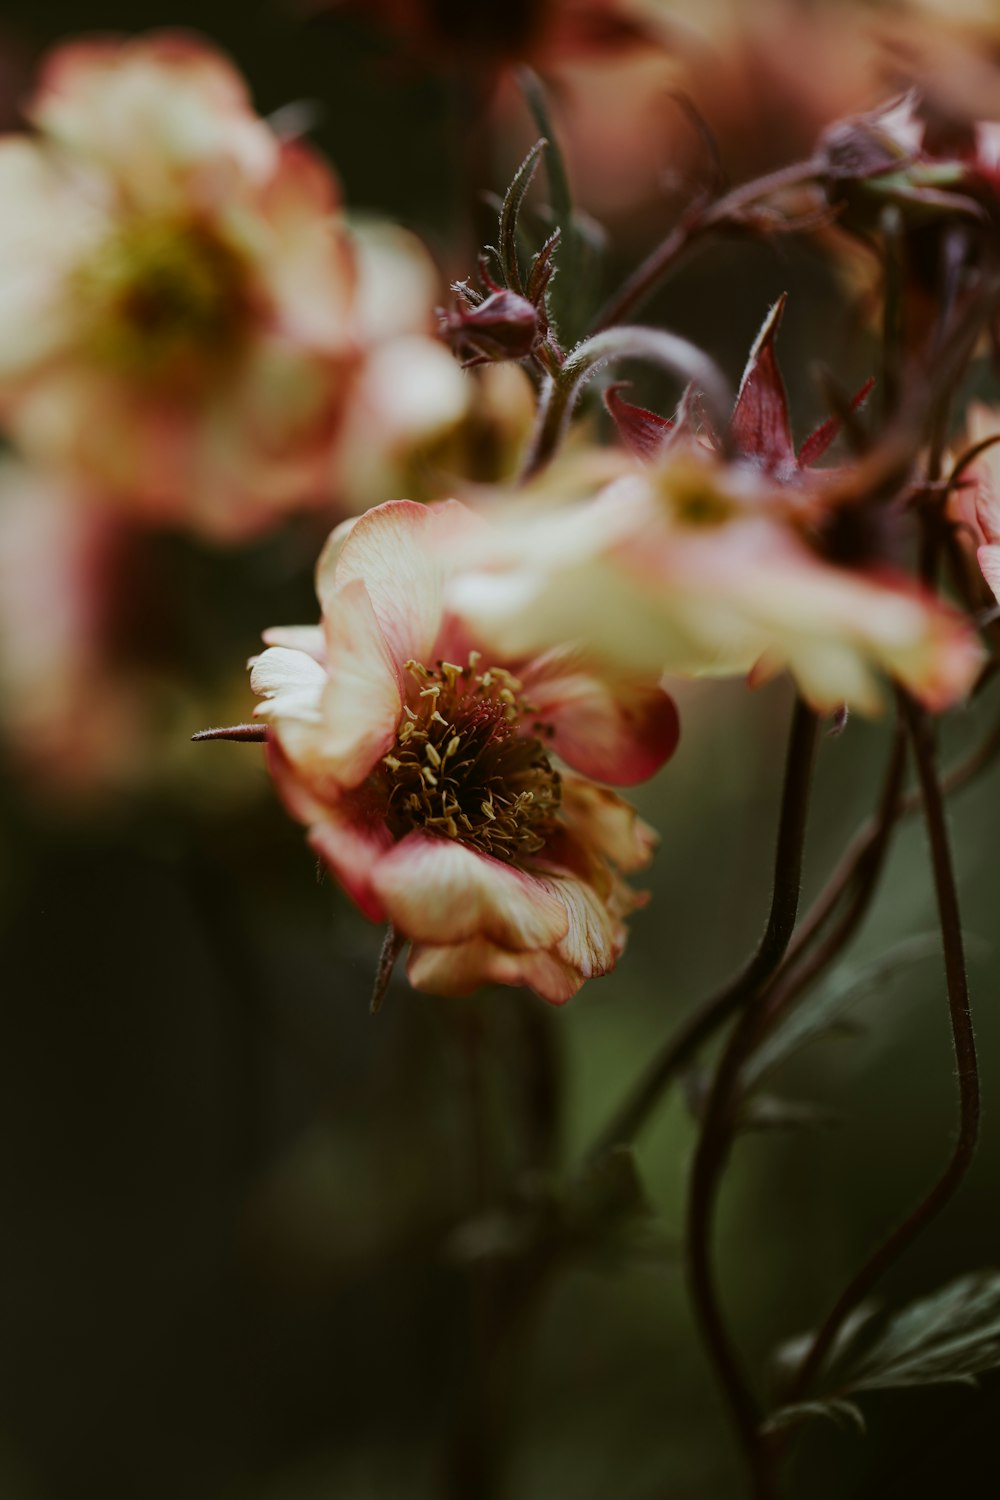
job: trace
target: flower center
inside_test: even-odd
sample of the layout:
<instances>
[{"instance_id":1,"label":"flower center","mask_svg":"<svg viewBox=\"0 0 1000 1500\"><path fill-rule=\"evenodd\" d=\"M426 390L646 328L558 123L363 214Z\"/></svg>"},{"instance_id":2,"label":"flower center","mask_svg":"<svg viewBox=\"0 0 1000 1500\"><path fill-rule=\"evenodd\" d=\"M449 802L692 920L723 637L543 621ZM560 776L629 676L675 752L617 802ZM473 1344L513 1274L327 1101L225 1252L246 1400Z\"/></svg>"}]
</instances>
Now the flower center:
<instances>
[{"instance_id":1,"label":"flower center","mask_svg":"<svg viewBox=\"0 0 1000 1500\"><path fill-rule=\"evenodd\" d=\"M248 268L238 251L206 226L190 222L138 220L119 229L80 271L74 291L92 321L92 348L99 361L123 373L186 384L208 367L215 371L238 347L249 303Z\"/></svg>"},{"instance_id":2,"label":"flower center","mask_svg":"<svg viewBox=\"0 0 1000 1500\"><path fill-rule=\"evenodd\" d=\"M434 672L412 660L405 665L412 683L394 747L381 763L388 792L387 826L397 839L418 828L452 839L511 863L540 850L553 829L561 798L560 778L539 738L519 733L518 724L531 711L520 697L520 682L509 673L497 667L479 671L479 653L472 653L465 668L442 661ZM543 734L547 727L536 722L532 727Z\"/></svg>"}]
</instances>

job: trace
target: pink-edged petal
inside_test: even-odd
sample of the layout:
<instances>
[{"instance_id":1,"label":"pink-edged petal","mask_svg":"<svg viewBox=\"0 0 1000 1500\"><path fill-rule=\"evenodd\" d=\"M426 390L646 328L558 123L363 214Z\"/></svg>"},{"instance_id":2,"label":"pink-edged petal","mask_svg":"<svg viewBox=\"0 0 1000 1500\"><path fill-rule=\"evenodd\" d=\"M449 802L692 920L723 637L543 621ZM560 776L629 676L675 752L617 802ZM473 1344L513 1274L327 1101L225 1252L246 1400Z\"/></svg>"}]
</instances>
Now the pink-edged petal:
<instances>
[{"instance_id":1,"label":"pink-edged petal","mask_svg":"<svg viewBox=\"0 0 1000 1500\"><path fill-rule=\"evenodd\" d=\"M329 663L322 705L325 725L325 750L329 770L345 788L357 786L394 742L402 710L402 698L398 673L364 583L357 579L339 590L335 615L326 623Z\"/></svg>"},{"instance_id":2,"label":"pink-edged petal","mask_svg":"<svg viewBox=\"0 0 1000 1500\"><path fill-rule=\"evenodd\" d=\"M340 810L333 809L309 829L308 841L364 915L372 921L383 922L387 920L387 914L373 887L372 876L375 869L392 845L392 838L384 823L345 816Z\"/></svg>"},{"instance_id":3,"label":"pink-edged petal","mask_svg":"<svg viewBox=\"0 0 1000 1500\"><path fill-rule=\"evenodd\" d=\"M646 867L650 863L658 843L658 837L654 830L639 817L636 809L613 791L571 774L564 774L562 781L562 812L573 835L587 848L595 851L625 873Z\"/></svg>"},{"instance_id":4,"label":"pink-edged petal","mask_svg":"<svg viewBox=\"0 0 1000 1500\"><path fill-rule=\"evenodd\" d=\"M549 1003L562 1005L578 992L583 982L583 977L554 953L547 951L523 953L513 953L482 938L450 946L417 945L412 949L407 968L408 980L417 990L440 995L467 995L487 984L528 987Z\"/></svg>"},{"instance_id":5,"label":"pink-edged petal","mask_svg":"<svg viewBox=\"0 0 1000 1500\"><path fill-rule=\"evenodd\" d=\"M373 873L373 887L397 929L415 942L451 945L482 936L501 947L520 952L553 947L566 933L569 921L566 906L547 884L532 875L453 841L416 832L408 835L383 858Z\"/></svg>"},{"instance_id":6,"label":"pink-edged petal","mask_svg":"<svg viewBox=\"0 0 1000 1500\"><path fill-rule=\"evenodd\" d=\"M564 905L568 918L567 934L556 944L556 952L563 961L585 979L609 973L624 947L625 929L608 905L590 885L570 875L551 875L543 878L545 885Z\"/></svg>"},{"instance_id":7,"label":"pink-edged petal","mask_svg":"<svg viewBox=\"0 0 1000 1500\"><path fill-rule=\"evenodd\" d=\"M326 624L336 626L344 588L359 581L364 585L393 661L400 665L411 658L427 663L431 658L441 623L443 583L442 562L436 553L431 534L436 522L434 512L424 506L404 500L389 502L370 511L354 523L346 534L334 533L317 569L317 588ZM330 641L330 660L336 660L336 653Z\"/></svg>"},{"instance_id":8,"label":"pink-edged petal","mask_svg":"<svg viewBox=\"0 0 1000 1500\"><path fill-rule=\"evenodd\" d=\"M984 578L996 598L1000 601L1000 544L992 544L979 547L977 557Z\"/></svg>"},{"instance_id":9,"label":"pink-edged petal","mask_svg":"<svg viewBox=\"0 0 1000 1500\"><path fill-rule=\"evenodd\" d=\"M737 451L753 459L769 471L795 470L797 463L790 425L786 392L774 351L774 343L787 298L784 293L771 309L754 343L742 379L730 424L730 437Z\"/></svg>"},{"instance_id":10,"label":"pink-edged petal","mask_svg":"<svg viewBox=\"0 0 1000 1500\"><path fill-rule=\"evenodd\" d=\"M679 736L679 719L674 702L659 684L620 677L602 677L576 653L558 648L541 656L520 672L525 697L540 721L553 727L552 747L570 766L588 777L618 785L633 785L653 775L675 751Z\"/></svg>"},{"instance_id":11,"label":"pink-edged petal","mask_svg":"<svg viewBox=\"0 0 1000 1500\"><path fill-rule=\"evenodd\" d=\"M628 450L641 459L653 459L659 454L674 424L666 418L647 409L624 400L619 393L623 388L627 388L627 382L609 385L604 394L605 405L614 421L620 438Z\"/></svg>"},{"instance_id":12,"label":"pink-edged petal","mask_svg":"<svg viewBox=\"0 0 1000 1500\"><path fill-rule=\"evenodd\" d=\"M266 719L300 773L319 787L349 789L360 784L394 741L403 706L398 677L363 585L357 581L343 590L337 614L329 633L330 664L327 670L307 652L273 645L254 661L250 685L263 699L254 716Z\"/></svg>"}]
</instances>

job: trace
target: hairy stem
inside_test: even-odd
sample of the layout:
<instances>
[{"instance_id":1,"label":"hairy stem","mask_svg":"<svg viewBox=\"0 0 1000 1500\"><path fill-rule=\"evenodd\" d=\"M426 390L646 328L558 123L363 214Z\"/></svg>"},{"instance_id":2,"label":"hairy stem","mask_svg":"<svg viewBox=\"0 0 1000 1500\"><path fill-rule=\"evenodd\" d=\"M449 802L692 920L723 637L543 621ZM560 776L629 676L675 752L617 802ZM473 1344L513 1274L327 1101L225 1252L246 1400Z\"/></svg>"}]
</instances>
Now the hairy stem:
<instances>
[{"instance_id":1,"label":"hairy stem","mask_svg":"<svg viewBox=\"0 0 1000 1500\"><path fill-rule=\"evenodd\" d=\"M610 361L624 358L643 359L657 363L698 387L720 433L727 431L733 396L716 364L697 347L684 339L661 330L642 327L619 327L594 335L568 354L560 368L546 376L542 387L536 428L522 469L521 482L525 482L543 469L555 454L565 434L575 404L586 381Z\"/></svg>"},{"instance_id":2,"label":"hairy stem","mask_svg":"<svg viewBox=\"0 0 1000 1500\"><path fill-rule=\"evenodd\" d=\"M965 966L960 913L932 729L926 713L909 698L900 696L916 759L929 840L942 939L948 999L959 1091L959 1128L952 1154L942 1174L915 1210L883 1242L846 1287L813 1340L799 1368L788 1400L797 1401L810 1389L847 1317L866 1297L878 1281L950 1201L970 1168L977 1143L980 1113L980 1085Z\"/></svg>"}]
</instances>

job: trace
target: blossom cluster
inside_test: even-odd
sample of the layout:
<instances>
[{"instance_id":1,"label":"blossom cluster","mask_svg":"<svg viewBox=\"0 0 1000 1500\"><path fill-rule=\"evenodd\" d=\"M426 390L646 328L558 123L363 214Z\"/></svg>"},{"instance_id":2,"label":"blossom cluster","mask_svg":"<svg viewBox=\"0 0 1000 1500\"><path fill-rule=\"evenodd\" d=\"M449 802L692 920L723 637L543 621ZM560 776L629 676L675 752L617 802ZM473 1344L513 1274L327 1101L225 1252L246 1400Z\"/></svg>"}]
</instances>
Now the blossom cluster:
<instances>
[{"instance_id":1,"label":"blossom cluster","mask_svg":"<svg viewBox=\"0 0 1000 1500\"><path fill-rule=\"evenodd\" d=\"M857 113L861 100L840 92L819 109L805 161L730 193L698 190L674 235L679 250L711 232L818 234L851 281L873 238L892 225L901 266L893 292L900 328L878 374L854 398L835 392L828 420L797 446L776 347L785 298L767 313L734 397L711 359L676 336L624 322L638 296L630 284L603 312L573 305L591 225L567 206L561 158L534 257L524 266L532 183L549 141L532 150L503 202L497 244L479 255L479 290L456 280L450 307L436 262L415 236L392 223L349 219L333 171L287 118L258 116L236 68L205 41L164 33L66 44L48 58L27 111L30 130L0 138L0 424L31 475L11 469L4 485L32 498L0 512L0 563L43 554L62 600L61 629L33 632L31 590L11 590L0 615L5 641L25 633L38 643L32 671L0 640L0 667L15 698L23 681L47 683L43 712L10 716L16 738L68 746L54 761L88 760L74 733L82 672L105 687L109 721L129 713L101 659L94 594L118 590L116 527L183 529L221 545L248 541L305 509L332 531L316 572L321 624L270 629L252 670L257 725L210 735L266 739L266 760L285 804L360 910L410 949L407 972L416 988L463 993L489 981L527 985L557 1003L615 964L639 896L625 880L649 861L655 838L615 790L654 775L672 756L680 732L669 679L741 675L754 685L785 673L813 712L880 714L896 692L940 714L973 692L986 659L979 626L1000 577L1000 515L987 412L953 422L952 479L943 480L944 445L925 463L927 432L948 417L946 395L995 328L997 128L963 115L924 68L926 93ZM406 34L417 56L469 69L484 118L504 108L513 64L531 60L542 70L652 62L657 80L691 63L679 35L622 4L566 2L497 47L460 33L445 47L424 7L377 6L375 19ZM618 358L656 360L689 379L676 416L638 406L604 381L604 441L596 413L574 420L583 387ZM947 595L927 559L929 527L945 532L960 584ZM586 196L602 201L587 176L586 128L577 109L566 124Z\"/></svg>"}]
</instances>

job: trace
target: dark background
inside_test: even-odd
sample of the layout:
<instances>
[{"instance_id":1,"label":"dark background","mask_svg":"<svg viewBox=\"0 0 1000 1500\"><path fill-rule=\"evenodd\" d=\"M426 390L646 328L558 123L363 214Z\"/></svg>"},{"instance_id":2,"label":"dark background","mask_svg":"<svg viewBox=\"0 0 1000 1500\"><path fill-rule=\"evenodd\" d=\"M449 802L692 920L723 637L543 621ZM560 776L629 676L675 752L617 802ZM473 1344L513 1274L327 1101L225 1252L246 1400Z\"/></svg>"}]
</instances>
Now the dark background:
<instances>
[{"instance_id":1,"label":"dark background","mask_svg":"<svg viewBox=\"0 0 1000 1500\"><path fill-rule=\"evenodd\" d=\"M468 1263L484 1211L511 1202L514 1185L572 1176L588 1142L672 1022L743 960L763 922L789 694L783 682L752 695L740 683L679 689L685 731L676 759L637 799L662 836L649 911L639 914L621 967L558 1013L513 990L456 1004L414 994L397 980L377 1021L366 1005L380 938L316 872L300 830L281 813L253 747L171 745L167 770L123 791L67 801L10 767L3 788L0 887L4 982L0 1024L0 1495L5 1500L437 1500L468 1422L476 1287ZM639 1143L638 1168L657 1213L646 1237L581 1249L556 1267L526 1329L498 1442L516 1500L720 1500L740 1492L736 1457L685 1302L678 1247L692 1123L677 1091ZM839 1116L831 1128L740 1143L726 1190L718 1241L728 1309L753 1368L765 1371L772 1346L815 1322L866 1249L911 1205L945 1160L955 1125L954 1083L940 962L931 956L858 999L859 1034L815 1047L778 1080L783 1095L821 1100ZM3 18L13 95L46 45L83 31L190 25L224 46L247 75L262 113L303 97L323 104L315 136L336 164L350 206L388 213L447 246L462 222L456 95L445 79L395 64L390 43L349 18L307 25L280 8L74 4L12 5ZM151 608L133 622L132 646L191 676L203 699L252 651L263 626L312 618L312 531L290 533L228 554L179 537L149 537L141 549ZM822 413L807 371L821 357L848 383L868 373L871 355L819 253L754 245L707 249L650 312L702 342L735 377L769 301L792 291L781 347L799 435ZM997 1017L997 785L993 774L956 801L953 824L987 1100L981 1156L957 1202L886 1282L885 1297L900 1301L998 1258L1000 1027ZM793 1491L810 1500L970 1493L996 1479L997 1382L981 1389L869 1397L867 1439L821 1427L803 1441ZM814 892L875 797L889 726L856 721L822 747L806 892ZM923 832L910 825L899 836L876 907L846 966L935 927ZM995 712L996 690L947 729L946 749L972 744Z\"/></svg>"}]
</instances>

